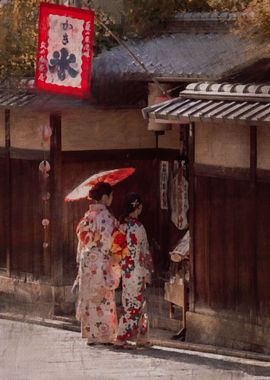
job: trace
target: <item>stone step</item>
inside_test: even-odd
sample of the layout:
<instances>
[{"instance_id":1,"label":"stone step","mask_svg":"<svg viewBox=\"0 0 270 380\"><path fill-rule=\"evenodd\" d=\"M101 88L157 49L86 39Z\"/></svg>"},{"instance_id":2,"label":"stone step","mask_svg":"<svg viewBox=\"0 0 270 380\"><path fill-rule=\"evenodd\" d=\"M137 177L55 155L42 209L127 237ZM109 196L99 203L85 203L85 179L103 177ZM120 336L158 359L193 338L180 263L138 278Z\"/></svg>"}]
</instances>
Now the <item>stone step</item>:
<instances>
[{"instance_id":1,"label":"stone step","mask_svg":"<svg viewBox=\"0 0 270 380\"><path fill-rule=\"evenodd\" d=\"M174 333L176 333L180 330L181 326L181 324L180 320L172 319L168 318L164 318L157 316L150 316L149 320L150 322L150 327L154 328L155 329L160 329L170 331Z\"/></svg>"}]
</instances>

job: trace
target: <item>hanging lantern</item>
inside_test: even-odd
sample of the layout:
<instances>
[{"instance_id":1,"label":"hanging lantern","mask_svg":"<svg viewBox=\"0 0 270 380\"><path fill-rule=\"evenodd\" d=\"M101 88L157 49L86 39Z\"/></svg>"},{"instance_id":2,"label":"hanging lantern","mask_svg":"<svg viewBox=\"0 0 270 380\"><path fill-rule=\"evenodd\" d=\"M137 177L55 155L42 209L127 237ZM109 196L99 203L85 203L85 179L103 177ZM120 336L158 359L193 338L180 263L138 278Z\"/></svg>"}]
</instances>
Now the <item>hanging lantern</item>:
<instances>
[{"instance_id":1,"label":"hanging lantern","mask_svg":"<svg viewBox=\"0 0 270 380\"><path fill-rule=\"evenodd\" d=\"M43 217L41 221L41 225L43 226L43 241L42 246L45 251L49 246L49 227L50 221L47 217L48 202L50 198L50 193L48 190L48 183L49 173L51 169L50 163L45 159L40 162L38 167L39 173L40 186L42 205L43 213ZM51 128L45 125L40 127L41 143L41 147L43 148L44 158L45 156L45 143L49 141L52 132Z\"/></svg>"},{"instance_id":2,"label":"hanging lantern","mask_svg":"<svg viewBox=\"0 0 270 380\"><path fill-rule=\"evenodd\" d=\"M46 125L42 126L42 138L44 142L48 142L49 141L52 134L52 130L50 126Z\"/></svg>"},{"instance_id":3,"label":"hanging lantern","mask_svg":"<svg viewBox=\"0 0 270 380\"><path fill-rule=\"evenodd\" d=\"M41 163L40 161L39 167L39 171L43 173L47 173L51 170L49 162L45 160L44 159Z\"/></svg>"},{"instance_id":4,"label":"hanging lantern","mask_svg":"<svg viewBox=\"0 0 270 380\"><path fill-rule=\"evenodd\" d=\"M148 105L154 105L169 99L169 97L164 95L161 90L161 88L165 91L169 90L171 88L171 84L167 84L163 83L158 87L155 83L149 83L148 86L149 90L148 101ZM155 120L151 119L149 119L148 124L148 130L154 131L157 132L163 132L171 129L171 124L165 123L156 122Z\"/></svg>"},{"instance_id":5,"label":"hanging lantern","mask_svg":"<svg viewBox=\"0 0 270 380\"><path fill-rule=\"evenodd\" d=\"M50 142L50 138L52 135L52 130L50 126L48 125L40 125L38 129L38 135L41 140L41 146L44 148L45 143L47 146Z\"/></svg>"},{"instance_id":6,"label":"hanging lantern","mask_svg":"<svg viewBox=\"0 0 270 380\"><path fill-rule=\"evenodd\" d=\"M45 218L42 220L42 224L44 228L47 228L50 223L51 222L47 219Z\"/></svg>"},{"instance_id":7,"label":"hanging lantern","mask_svg":"<svg viewBox=\"0 0 270 380\"><path fill-rule=\"evenodd\" d=\"M41 196L42 200L45 201L49 201L50 197L50 193L46 191L47 192L43 192Z\"/></svg>"}]
</instances>

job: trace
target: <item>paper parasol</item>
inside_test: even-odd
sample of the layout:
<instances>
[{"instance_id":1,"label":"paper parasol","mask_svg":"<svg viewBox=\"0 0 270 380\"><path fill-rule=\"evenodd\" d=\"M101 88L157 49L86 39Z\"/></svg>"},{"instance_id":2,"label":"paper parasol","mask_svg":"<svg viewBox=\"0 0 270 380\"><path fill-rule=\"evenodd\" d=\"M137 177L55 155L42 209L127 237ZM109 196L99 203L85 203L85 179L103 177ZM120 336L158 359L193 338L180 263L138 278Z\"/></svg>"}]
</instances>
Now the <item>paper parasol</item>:
<instances>
[{"instance_id":1,"label":"paper parasol","mask_svg":"<svg viewBox=\"0 0 270 380\"><path fill-rule=\"evenodd\" d=\"M89 191L96 183L100 182L104 182L108 183L113 186L125 179L135 172L135 169L131 167L126 168L112 169L113 170L103 171L95 174L91 176L84 181L65 197L66 202L72 201L76 201L88 197Z\"/></svg>"}]
</instances>

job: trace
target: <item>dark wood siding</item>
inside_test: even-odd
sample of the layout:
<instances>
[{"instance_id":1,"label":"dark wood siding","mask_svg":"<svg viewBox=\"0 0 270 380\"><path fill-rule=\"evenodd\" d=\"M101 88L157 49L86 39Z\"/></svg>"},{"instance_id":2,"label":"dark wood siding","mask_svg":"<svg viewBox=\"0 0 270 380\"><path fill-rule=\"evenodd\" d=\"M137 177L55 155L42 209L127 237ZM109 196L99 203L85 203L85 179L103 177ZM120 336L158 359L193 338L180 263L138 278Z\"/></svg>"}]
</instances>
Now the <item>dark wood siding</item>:
<instances>
[{"instance_id":1,"label":"dark wood siding","mask_svg":"<svg viewBox=\"0 0 270 380\"><path fill-rule=\"evenodd\" d=\"M259 183L257 189L257 196L258 200L257 205L257 266L257 275L258 283L257 287L258 295L258 307L262 318L266 317L270 315L270 268L270 183Z\"/></svg>"},{"instance_id":2,"label":"dark wood siding","mask_svg":"<svg viewBox=\"0 0 270 380\"><path fill-rule=\"evenodd\" d=\"M0 268L5 269L6 267L6 228L5 230L6 222L6 204L8 193L7 195L6 188L6 169L5 160L4 158L0 158L0 173L2 173L0 176L0 227L1 225L0 232Z\"/></svg>"},{"instance_id":3,"label":"dark wood siding","mask_svg":"<svg viewBox=\"0 0 270 380\"><path fill-rule=\"evenodd\" d=\"M195 208L196 212L195 235L195 272L196 306L216 310L233 312L246 317L254 322L257 318L269 315L270 309L270 284L269 280L270 262L270 246L269 242L270 230L270 184L262 183L257 183L255 190L249 181L226 178L215 178L204 176L197 176L195 180Z\"/></svg>"},{"instance_id":4,"label":"dark wood siding","mask_svg":"<svg viewBox=\"0 0 270 380\"><path fill-rule=\"evenodd\" d=\"M11 184L11 202L12 206L11 219L12 224L11 229L11 272L26 272L35 274L37 276L44 274L42 241L43 237L43 230L41 222L42 218L42 204L39 183L39 170L38 172L39 161L30 160L12 159L11 164L12 181Z\"/></svg>"},{"instance_id":5,"label":"dark wood siding","mask_svg":"<svg viewBox=\"0 0 270 380\"><path fill-rule=\"evenodd\" d=\"M67 285L73 281L76 271L76 265L75 261L77 241L75 233L75 229L78 222L88 208L88 200L82 200L77 202L65 203L64 198L71 190L90 175L99 171L120 167L132 166L136 168L136 173L115 187L112 210L116 217L120 216L122 208L123 198L128 191L136 191L142 195L144 202L142 221L146 228L150 244L154 247L154 262L157 272L162 272L169 264L168 251L172 249L179 236L179 232L171 223L168 212L160 210L159 199L159 165L161 158L171 162L178 157L177 151L158 151L154 149L149 150L88 152L62 152L62 176L61 195L63 210L62 222L63 230L59 237L63 242L62 248L63 260L63 273L64 281ZM11 183L11 193L7 193L6 188L0 186L0 268L5 268L7 260L6 215L1 211L6 209L6 200L8 200L11 207L10 217L11 221L10 226L11 237L10 242L11 274L20 275L32 275L35 279L44 277L49 278L52 273L53 258L50 248L44 251L42 247L43 239L43 228L41 222L44 215L42 207L41 192L39 181L39 164L43 157L43 152L23 150L17 151L14 147L10 161ZM0 161L0 168L3 174L0 179L5 184L5 170L6 158L2 157ZM53 236L49 230L49 240Z\"/></svg>"},{"instance_id":6,"label":"dark wood siding","mask_svg":"<svg viewBox=\"0 0 270 380\"><path fill-rule=\"evenodd\" d=\"M119 157L112 161L108 160L92 161L72 162L64 160L63 169L63 198L67 194L78 184L90 175L101 170L107 170L119 167L131 166L136 168L136 172L130 177L114 187L114 197L112 207L112 211L117 218L121 215L123 200L126 193L130 191L134 191L141 194L144 202L144 207L141 219L146 228L150 244L155 247L154 258L155 269L159 272L169 265L168 252L172 248L176 241L179 233L169 220L160 210L159 201L159 159L155 159L151 157L147 159L124 159ZM75 259L77 240L74 232L78 222L88 207L88 200L82 200L78 202L69 202L64 204L64 252L65 256L64 263L64 270L66 281L70 281L71 277L74 277L76 269Z\"/></svg>"}]
</instances>

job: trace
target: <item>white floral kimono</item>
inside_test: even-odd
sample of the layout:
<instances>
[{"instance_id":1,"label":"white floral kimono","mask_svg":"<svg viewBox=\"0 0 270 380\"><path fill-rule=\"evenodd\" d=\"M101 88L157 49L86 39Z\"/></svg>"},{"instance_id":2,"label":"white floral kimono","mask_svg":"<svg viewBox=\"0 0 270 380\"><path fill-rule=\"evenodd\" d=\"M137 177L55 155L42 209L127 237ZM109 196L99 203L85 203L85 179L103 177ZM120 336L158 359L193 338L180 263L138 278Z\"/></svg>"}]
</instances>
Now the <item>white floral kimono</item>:
<instances>
[{"instance_id":1,"label":"white floral kimono","mask_svg":"<svg viewBox=\"0 0 270 380\"><path fill-rule=\"evenodd\" d=\"M151 273L152 267L152 262L146 232L144 226L136 219L130 218L126 218L124 223L120 225L120 232L125 236L126 242L120 241L124 238L119 237L119 234L114 237L114 245L121 245L123 249L123 255L120 263L122 272L122 314L119 323L119 327L117 339L121 341L125 341L131 339L138 341L138 339L144 340L144 337L147 333L147 324L144 320L143 306L144 302L145 277Z\"/></svg>"},{"instance_id":2,"label":"white floral kimono","mask_svg":"<svg viewBox=\"0 0 270 380\"><path fill-rule=\"evenodd\" d=\"M81 321L82 338L87 338L88 343L106 343L113 342L116 337L117 329L118 325L117 320L115 298L115 289L119 284L120 273L114 270L111 263L111 255L112 235L116 222L114 218L106 207L101 204L91 204L88 210L78 225L77 230L77 234L79 242L78 247L77 261L79 262L79 271L78 275L79 289L76 318Z\"/></svg>"}]
</instances>

